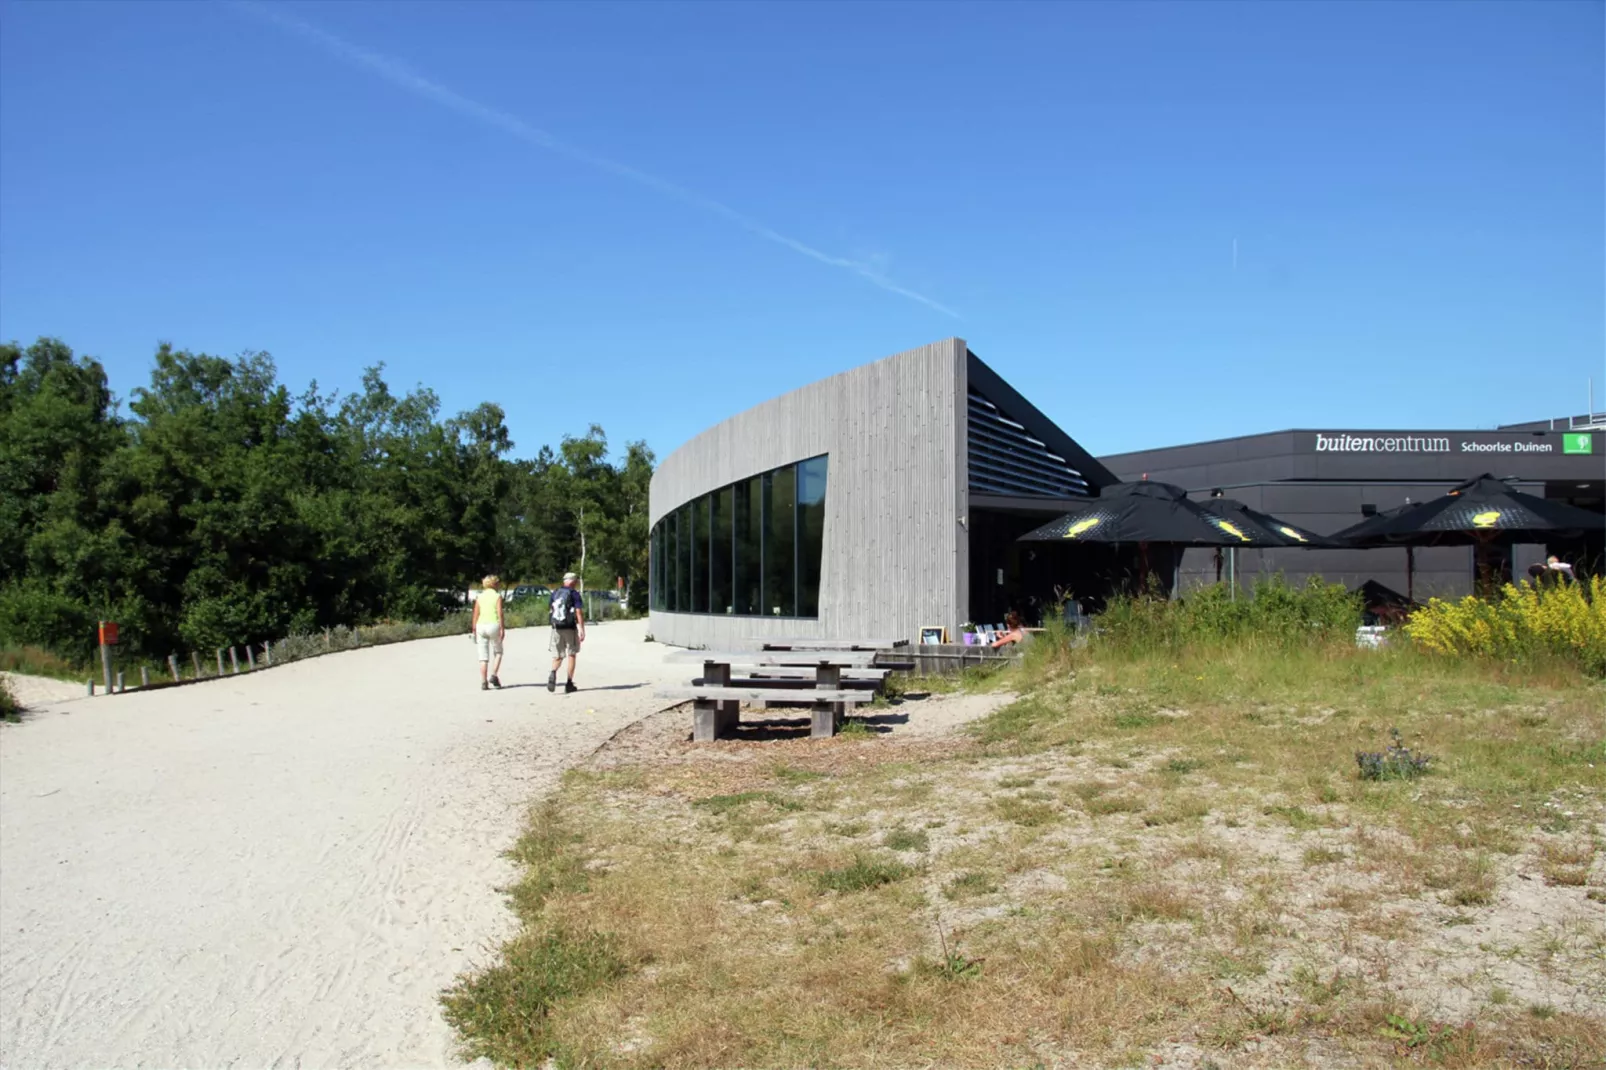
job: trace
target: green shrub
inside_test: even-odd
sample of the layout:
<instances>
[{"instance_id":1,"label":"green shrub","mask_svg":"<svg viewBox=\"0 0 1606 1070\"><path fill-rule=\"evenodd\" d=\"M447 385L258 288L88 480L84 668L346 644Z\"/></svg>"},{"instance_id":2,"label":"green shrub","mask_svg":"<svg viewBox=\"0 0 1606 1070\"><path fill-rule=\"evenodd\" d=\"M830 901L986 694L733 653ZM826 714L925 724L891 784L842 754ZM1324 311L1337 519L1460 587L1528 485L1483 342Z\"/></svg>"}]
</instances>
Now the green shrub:
<instances>
[{"instance_id":1,"label":"green shrub","mask_svg":"<svg viewBox=\"0 0 1606 1070\"><path fill-rule=\"evenodd\" d=\"M18 719L21 711L21 707L13 692L8 678L0 676L0 720L13 721Z\"/></svg>"},{"instance_id":2,"label":"green shrub","mask_svg":"<svg viewBox=\"0 0 1606 1070\"><path fill-rule=\"evenodd\" d=\"M1289 586L1280 575L1257 579L1252 591L1234 597L1230 586L1219 584L1201 587L1175 599L1117 597L1097 619L1094 642L1100 646L1135 651L1178 648L1218 642L1257 642L1280 646L1321 644L1336 641L1353 642L1354 630L1361 620L1360 599L1340 584L1329 584L1314 576L1302 587Z\"/></svg>"},{"instance_id":3,"label":"green shrub","mask_svg":"<svg viewBox=\"0 0 1606 1070\"><path fill-rule=\"evenodd\" d=\"M40 583L24 583L0 587L0 647L16 648L32 646L42 648L69 659L86 662L93 652L97 641L97 618L89 608L73 598L51 591Z\"/></svg>"}]
</instances>

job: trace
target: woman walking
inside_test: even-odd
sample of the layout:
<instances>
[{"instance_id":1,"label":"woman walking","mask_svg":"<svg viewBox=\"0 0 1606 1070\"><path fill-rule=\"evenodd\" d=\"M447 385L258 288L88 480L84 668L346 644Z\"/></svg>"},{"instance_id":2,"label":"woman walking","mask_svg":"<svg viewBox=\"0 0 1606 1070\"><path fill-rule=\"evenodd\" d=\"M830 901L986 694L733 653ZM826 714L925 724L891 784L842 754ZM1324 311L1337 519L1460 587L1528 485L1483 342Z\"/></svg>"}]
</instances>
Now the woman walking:
<instances>
[{"instance_id":1,"label":"woman walking","mask_svg":"<svg viewBox=\"0 0 1606 1070\"><path fill-rule=\"evenodd\" d=\"M496 575L487 575L482 582L482 590L474 602L471 620L471 632L477 643L482 690L501 687L498 674L503 654L503 641L505 636L503 600L499 590L500 580Z\"/></svg>"}]
</instances>

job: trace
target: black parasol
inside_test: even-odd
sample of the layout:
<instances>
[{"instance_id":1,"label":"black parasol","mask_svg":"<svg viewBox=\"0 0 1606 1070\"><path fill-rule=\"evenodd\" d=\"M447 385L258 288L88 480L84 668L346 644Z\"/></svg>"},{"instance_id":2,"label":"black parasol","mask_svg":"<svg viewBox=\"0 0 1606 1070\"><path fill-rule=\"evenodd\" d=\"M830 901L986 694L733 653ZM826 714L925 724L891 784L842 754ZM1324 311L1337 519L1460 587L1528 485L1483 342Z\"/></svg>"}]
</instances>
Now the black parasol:
<instances>
[{"instance_id":1,"label":"black parasol","mask_svg":"<svg viewBox=\"0 0 1606 1070\"><path fill-rule=\"evenodd\" d=\"M1489 547L1546 541L1551 538L1606 528L1606 516L1519 491L1487 473L1457 486L1438 498L1402 506L1380 513L1331 536L1333 541L1360 548L1403 546L1407 552L1408 596L1414 597L1414 548L1420 546L1473 545L1480 558Z\"/></svg>"},{"instance_id":2,"label":"black parasol","mask_svg":"<svg viewBox=\"0 0 1606 1070\"><path fill-rule=\"evenodd\" d=\"M1232 520L1206 512L1200 504L1188 500L1182 488L1163 482L1144 481L1118 484L1103 489L1098 497L1077 505L1071 511L1019 538L1021 542L1066 540L1087 543L1151 543L1198 547L1267 545L1255 542L1255 535L1239 527Z\"/></svg>"},{"instance_id":3,"label":"black parasol","mask_svg":"<svg viewBox=\"0 0 1606 1070\"><path fill-rule=\"evenodd\" d=\"M1504 482L1486 474L1456 486L1443 496L1378 514L1333 535L1332 540L1356 547L1455 545L1483 546L1542 541L1549 537L1606 528L1606 516L1516 490Z\"/></svg>"},{"instance_id":4,"label":"black parasol","mask_svg":"<svg viewBox=\"0 0 1606 1070\"><path fill-rule=\"evenodd\" d=\"M1325 537L1288 523L1274 516L1258 511L1230 498L1210 498L1197 503L1200 509L1230 522L1236 528L1251 536L1253 541L1236 545L1268 547L1334 548L1341 545Z\"/></svg>"}]
</instances>

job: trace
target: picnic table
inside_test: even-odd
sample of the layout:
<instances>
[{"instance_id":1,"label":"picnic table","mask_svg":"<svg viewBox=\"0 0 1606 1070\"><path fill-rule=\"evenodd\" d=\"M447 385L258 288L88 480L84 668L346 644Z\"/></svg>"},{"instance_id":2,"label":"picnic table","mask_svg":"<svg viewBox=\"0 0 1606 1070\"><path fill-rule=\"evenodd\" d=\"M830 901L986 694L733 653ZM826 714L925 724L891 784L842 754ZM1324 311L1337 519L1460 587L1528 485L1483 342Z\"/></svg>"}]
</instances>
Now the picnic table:
<instances>
[{"instance_id":1,"label":"picnic table","mask_svg":"<svg viewBox=\"0 0 1606 1070\"><path fill-rule=\"evenodd\" d=\"M693 741L710 741L729 734L739 719L740 704L769 705L808 703L812 706L811 738L834 736L848 708L872 701L890 670L875 666L875 651L805 652L764 651L756 652L683 651L667 656L670 662L702 662L702 675L685 686L661 688L655 692L656 697L694 700ZM732 669L746 670L744 675L733 678Z\"/></svg>"}]
</instances>

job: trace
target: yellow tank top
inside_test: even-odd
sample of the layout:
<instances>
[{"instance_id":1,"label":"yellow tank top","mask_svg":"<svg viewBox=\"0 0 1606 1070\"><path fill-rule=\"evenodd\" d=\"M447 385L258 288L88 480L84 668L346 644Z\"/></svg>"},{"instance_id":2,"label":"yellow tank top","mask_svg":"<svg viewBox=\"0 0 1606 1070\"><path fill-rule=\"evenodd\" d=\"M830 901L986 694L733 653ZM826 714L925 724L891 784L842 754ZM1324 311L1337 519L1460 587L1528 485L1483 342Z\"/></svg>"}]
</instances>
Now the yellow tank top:
<instances>
[{"instance_id":1,"label":"yellow tank top","mask_svg":"<svg viewBox=\"0 0 1606 1070\"><path fill-rule=\"evenodd\" d=\"M493 621L500 624L502 619L502 600L499 592L494 589L484 589L477 601L481 608L479 618L481 622Z\"/></svg>"}]
</instances>

